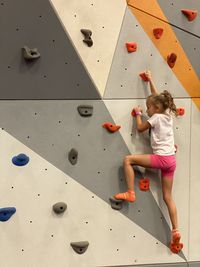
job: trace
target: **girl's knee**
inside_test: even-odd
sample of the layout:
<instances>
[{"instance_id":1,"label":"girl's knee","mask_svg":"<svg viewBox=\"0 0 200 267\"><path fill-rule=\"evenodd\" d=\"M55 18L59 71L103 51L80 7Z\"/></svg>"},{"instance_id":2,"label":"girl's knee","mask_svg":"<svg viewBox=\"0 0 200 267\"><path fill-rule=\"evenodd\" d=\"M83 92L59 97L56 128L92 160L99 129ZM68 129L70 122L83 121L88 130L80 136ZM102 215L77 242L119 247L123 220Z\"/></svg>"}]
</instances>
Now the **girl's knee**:
<instances>
[{"instance_id":1,"label":"girl's knee","mask_svg":"<svg viewBox=\"0 0 200 267\"><path fill-rule=\"evenodd\" d=\"M124 162L123 160L124 165L130 165L131 163L131 159L130 161L131 155L128 155L124 157Z\"/></svg>"}]
</instances>

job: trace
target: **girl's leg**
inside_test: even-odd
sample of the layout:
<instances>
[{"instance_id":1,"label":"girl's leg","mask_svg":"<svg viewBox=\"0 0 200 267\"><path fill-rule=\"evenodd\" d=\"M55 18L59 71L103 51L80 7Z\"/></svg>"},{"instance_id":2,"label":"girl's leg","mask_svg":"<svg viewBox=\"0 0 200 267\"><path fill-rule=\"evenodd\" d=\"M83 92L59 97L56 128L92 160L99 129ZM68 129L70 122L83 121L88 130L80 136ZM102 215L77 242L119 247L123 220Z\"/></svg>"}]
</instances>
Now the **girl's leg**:
<instances>
[{"instance_id":1,"label":"girl's leg","mask_svg":"<svg viewBox=\"0 0 200 267\"><path fill-rule=\"evenodd\" d=\"M177 229L178 227L177 216L177 212L176 207L174 201L172 197L172 190L173 182L173 178L169 177L162 177L162 185L163 199L165 202L167 206L172 225L172 229Z\"/></svg>"},{"instance_id":2,"label":"girl's leg","mask_svg":"<svg viewBox=\"0 0 200 267\"><path fill-rule=\"evenodd\" d=\"M130 202L131 202L135 201L134 184L134 180L135 174L132 165L136 165L144 167L151 167L151 160L150 155L129 155L124 158L124 167L125 177L128 189L128 191L124 193L120 193L115 195L115 198L118 199L126 200Z\"/></svg>"},{"instance_id":3,"label":"girl's leg","mask_svg":"<svg viewBox=\"0 0 200 267\"><path fill-rule=\"evenodd\" d=\"M151 164L150 155L129 155L124 158L124 169L125 177L128 189L129 190L133 190L134 192L134 179L135 175L134 170L132 166L132 165L136 165L144 167L151 167Z\"/></svg>"},{"instance_id":4,"label":"girl's leg","mask_svg":"<svg viewBox=\"0 0 200 267\"><path fill-rule=\"evenodd\" d=\"M173 182L173 178L163 176L162 179L162 186L163 198L167 206L171 222L172 226L172 242L175 243L179 243L181 236L179 231L178 230L178 226L177 211L175 203L172 197L172 190Z\"/></svg>"}]
</instances>

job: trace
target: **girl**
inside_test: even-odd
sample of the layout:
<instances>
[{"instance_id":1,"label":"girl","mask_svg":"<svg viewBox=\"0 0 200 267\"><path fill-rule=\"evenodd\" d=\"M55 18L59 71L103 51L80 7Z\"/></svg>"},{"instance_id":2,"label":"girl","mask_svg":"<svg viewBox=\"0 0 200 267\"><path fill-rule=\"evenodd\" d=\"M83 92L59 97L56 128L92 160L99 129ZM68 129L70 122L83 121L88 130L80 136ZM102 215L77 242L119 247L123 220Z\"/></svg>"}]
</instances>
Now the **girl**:
<instances>
[{"instance_id":1,"label":"girl","mask_svg":"<svg viewBox=\"0 0 200 267\"><path fill-rule=\"evenodd\" d=\"M173 178L176 167L175 149L174 144L173 123L171 113L177 114L176 107L170 93L166 90L159 94L156 89L152 80L151 74L148 70L146 73L150 86L151 94L146 100L147 112L149 119L143 122L141 118L141 110L139 106L135 108L136 121L137 125L137 131L142 132L151 128L151 143L153 154L147 155L129 155L124 158L124 169L126 181L128 189L127 192L121 193L115 195L115 199L125 200L129 202L134 202L136 199L134 189L134 170L131 165L138 165L147 168L155 168L161 170L161 177L163 198L167 206L172 226L172 231L171 244L179 244L181 235L178 229L177 212L175 204L172 195Z\"/></svg>"}]
</instances>

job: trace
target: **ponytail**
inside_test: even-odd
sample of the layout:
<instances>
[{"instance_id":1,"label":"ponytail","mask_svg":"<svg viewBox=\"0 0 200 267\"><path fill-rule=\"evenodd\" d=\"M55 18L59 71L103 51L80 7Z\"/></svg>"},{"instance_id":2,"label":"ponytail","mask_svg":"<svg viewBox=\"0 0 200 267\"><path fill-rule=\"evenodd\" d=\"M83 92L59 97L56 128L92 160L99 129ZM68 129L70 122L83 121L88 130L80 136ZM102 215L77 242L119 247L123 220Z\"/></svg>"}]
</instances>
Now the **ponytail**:
<instances>
[{"instance_id":1,"label":"ponytail","mask_svg":"<svg viewBox=\"0 0 200 267\"><path fill-rule=\"evenodd\" d=\"M177 109L172 96L167 90L164 90L163 92L159 94L154 96L153 98L153 102L156 104L161 104L164 111L167 111L165 110L169 109L169 111L175 114L175 116L179 115L177 113Z\"/></svg>"}]
</instances>

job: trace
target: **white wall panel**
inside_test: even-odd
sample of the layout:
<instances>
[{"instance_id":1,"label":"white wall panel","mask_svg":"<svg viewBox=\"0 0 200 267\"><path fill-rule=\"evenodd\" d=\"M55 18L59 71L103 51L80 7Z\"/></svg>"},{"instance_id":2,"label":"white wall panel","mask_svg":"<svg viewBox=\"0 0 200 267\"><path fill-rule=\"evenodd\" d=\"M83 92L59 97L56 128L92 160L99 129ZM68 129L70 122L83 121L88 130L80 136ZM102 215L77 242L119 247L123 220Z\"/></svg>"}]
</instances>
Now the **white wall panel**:
<instances>
[{"instance_id":1,"label":"white wall panel","mask_svg":"<svg viewBox=\"0 0 200 267\"><path fill-rule=\"evenodd\" d=\"M200 261L200 233L199 229L200 223L200 212L199 208L200 202L200 176L199 172L200 158L200 113L198 108L193 104L192 105L191 128L191 147L190 174L191 172L190 179L190 196L188 200L190 204L190 221L189 228L190 234L189 261Z\"/></svg>"},{"instance_id":2,"label":"white wall panel","mask_svg":"<svg viewBox=\"0 0 200 267\"><path fill-rule=\"evenodd\" d=\"M102 95L103 95L111 64L122 22L126 7L126 0L112 0L108 1L104 0L95 0L91 1L87 0L81 1L75 0L71 1L59 0L51 0L52 3L64 27L70 36L91 77ZM80 29L90 29L92 32L92 39L94 43L92 47L89 47L81 41L84 39Z\"/></svg>"}]
</instances>

